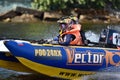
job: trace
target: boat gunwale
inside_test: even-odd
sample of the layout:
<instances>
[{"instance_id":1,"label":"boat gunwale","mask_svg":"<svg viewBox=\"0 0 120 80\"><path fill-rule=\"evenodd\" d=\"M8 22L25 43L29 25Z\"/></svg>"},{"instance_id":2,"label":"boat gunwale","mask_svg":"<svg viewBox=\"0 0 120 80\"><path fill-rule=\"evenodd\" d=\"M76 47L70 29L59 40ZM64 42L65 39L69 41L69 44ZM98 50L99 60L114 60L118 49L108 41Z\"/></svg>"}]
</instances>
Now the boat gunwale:
<instances>
[{"instance_id":1,"label":"boat gunwale","mask_svg":"<svg viewBox=\"0 0 120 80\"><path fill-rule=\"evenodd\" d=\"M74 45L66 46L65 46L57 44L41 44L35 43L31 43L31 45L36 46L41 46L54 47L65 47L78 48L88 48L97 49L110 50L116 50L120 51L119 49L115 48L110 48L100 47L96 46L98 47L92 46L82 46L78 45L72 46Z\"/></svg>"}]
</instances>

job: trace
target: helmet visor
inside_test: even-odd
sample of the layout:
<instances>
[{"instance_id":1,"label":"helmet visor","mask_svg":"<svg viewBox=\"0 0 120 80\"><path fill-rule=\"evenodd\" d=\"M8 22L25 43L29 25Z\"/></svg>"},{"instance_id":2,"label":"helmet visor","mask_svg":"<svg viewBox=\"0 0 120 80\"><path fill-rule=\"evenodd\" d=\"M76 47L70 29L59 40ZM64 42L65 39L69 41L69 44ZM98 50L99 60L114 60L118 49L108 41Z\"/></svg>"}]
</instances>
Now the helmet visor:
<instances>
[{"instance_id":1,"label":"helmet visor","mask_svg":"<svg viewBox=\"0 0 120 80\"><path fill-rule=\"evenodd\" d=\"M61 30L65 30L67 28L67 24L63 23L61 25L60 23L60 28Z\"/></svg>"}]
</instances>

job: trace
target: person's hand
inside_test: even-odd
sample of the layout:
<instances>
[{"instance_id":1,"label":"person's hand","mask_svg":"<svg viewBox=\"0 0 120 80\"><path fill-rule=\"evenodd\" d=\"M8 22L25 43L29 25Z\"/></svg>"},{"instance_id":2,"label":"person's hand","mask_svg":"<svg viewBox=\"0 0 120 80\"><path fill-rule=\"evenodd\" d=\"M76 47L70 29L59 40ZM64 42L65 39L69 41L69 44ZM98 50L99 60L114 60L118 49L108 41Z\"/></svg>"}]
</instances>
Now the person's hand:
<instances>
[{"instance_id":1,"label":"person's hand","mask_svg":"<svg viewBox=\"0 0 120 80\"><path fill-rule=\"evenodd\" d=\"M60 42L63 42L63 40L61 36L59 39Z\"/></svg>"}]
</instances>

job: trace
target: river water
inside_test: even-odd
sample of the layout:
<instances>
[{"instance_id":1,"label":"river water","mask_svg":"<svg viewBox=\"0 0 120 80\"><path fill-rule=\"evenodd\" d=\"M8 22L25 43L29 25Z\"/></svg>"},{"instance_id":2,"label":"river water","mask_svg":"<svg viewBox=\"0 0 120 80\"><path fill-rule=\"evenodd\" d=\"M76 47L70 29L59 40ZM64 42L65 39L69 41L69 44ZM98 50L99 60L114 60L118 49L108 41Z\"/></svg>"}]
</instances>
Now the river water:
<instances>
[{"instance_id":1,"label":"river water","mask_svg":"<svg viewBox=\"0 0 120 80\"><path fill-rule=\"evenodd\" d=\"M47 22L31 23L2 23L1 21L0 26L0 38L10 38L23 39L34 40L47 39L51 39L58 35L59 28L57 23L53 22ZM4 69L5 68L0 68L0 80L59 80L57 79L48 77L41 75L35 75L27 73L23 73L10 70ZM106 28L107 26L111 26L110 27L120 31L120 25L118 24L92 24L88 23L90 24L82 24L82 28L86 33L86 37L92 41L93 41L97 42L99 39L99 35L102 29ZM83 80L120 80L120 68L118 68L113 70L114 73L110 72L111 73L106 72L102 73L98 73L94 75L86 76L83 77ZM80 80L79 78L78 80Z\"/></svg>"}]
</instances>

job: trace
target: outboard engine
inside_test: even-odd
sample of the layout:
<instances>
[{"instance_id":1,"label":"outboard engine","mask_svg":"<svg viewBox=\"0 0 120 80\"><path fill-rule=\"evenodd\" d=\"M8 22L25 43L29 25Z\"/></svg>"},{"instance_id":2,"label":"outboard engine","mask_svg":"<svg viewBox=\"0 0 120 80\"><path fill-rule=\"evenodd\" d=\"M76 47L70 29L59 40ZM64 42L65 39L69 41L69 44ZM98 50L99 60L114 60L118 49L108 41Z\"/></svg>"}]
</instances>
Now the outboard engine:
<instances>
[{"instance_id":1,"label":"outboard engine","mask_svg":"<svg viewBox=\"0 0 120 80\"><path fill-rule=\"evenodd\" d=\"M120 32L117 31L109 28L105 29L101 32L99 40L99 43L103 45L105 47L112 47L113 48L117 46L120 46Z\"/></svg>"}]
</instances>

